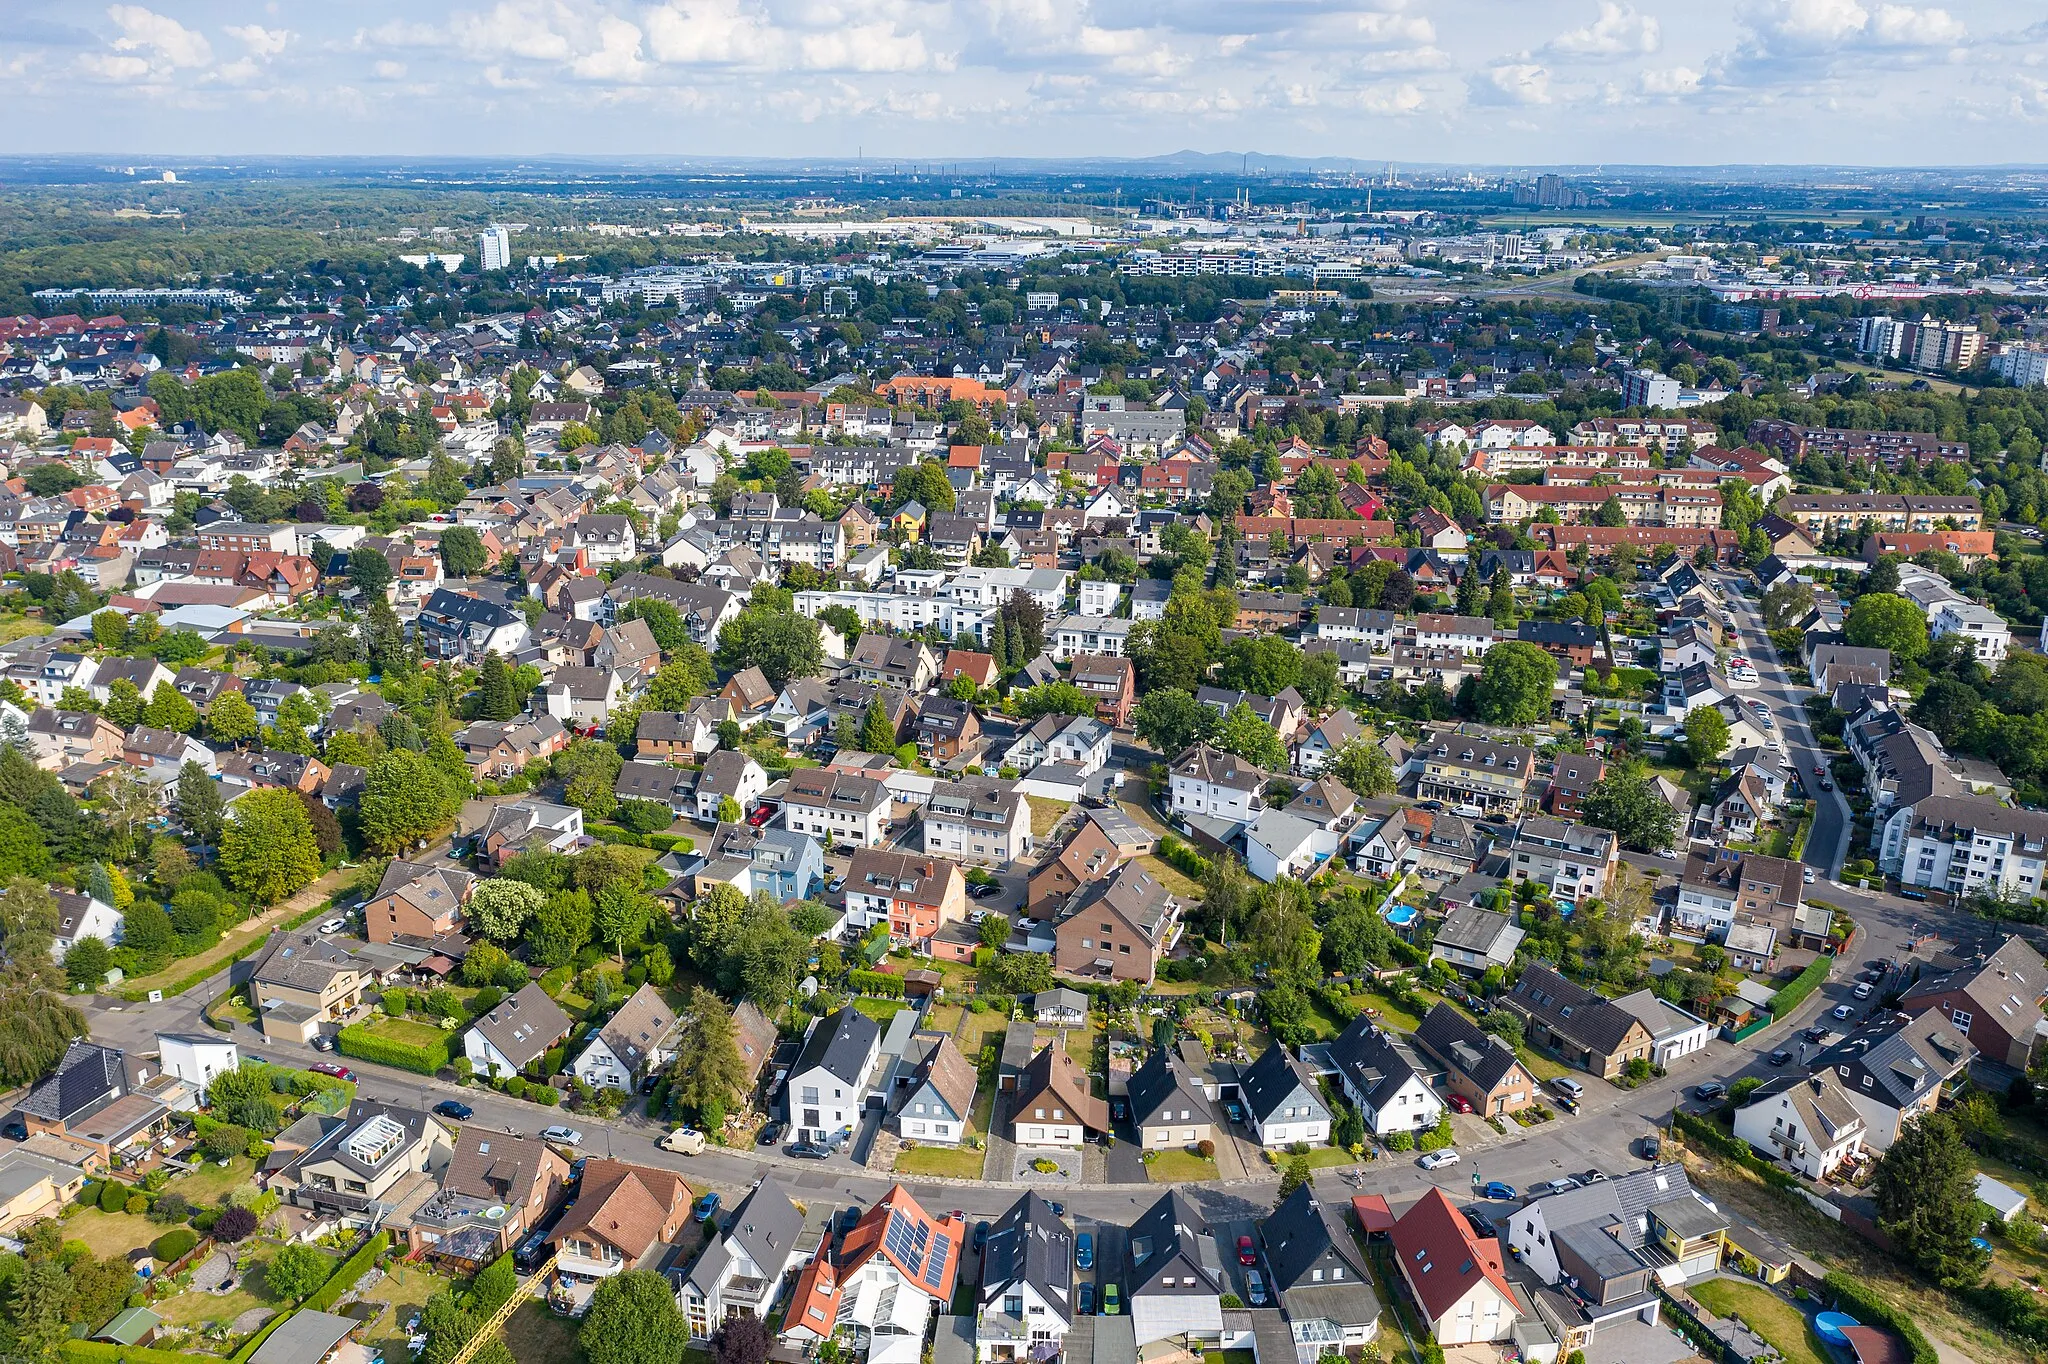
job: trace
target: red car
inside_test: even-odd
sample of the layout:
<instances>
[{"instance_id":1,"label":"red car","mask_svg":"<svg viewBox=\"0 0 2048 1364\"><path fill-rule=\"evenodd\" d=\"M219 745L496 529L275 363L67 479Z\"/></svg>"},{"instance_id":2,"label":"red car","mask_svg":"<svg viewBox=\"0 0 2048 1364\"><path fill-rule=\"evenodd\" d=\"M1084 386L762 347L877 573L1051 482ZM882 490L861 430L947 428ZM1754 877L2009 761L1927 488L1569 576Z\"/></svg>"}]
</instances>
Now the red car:
<instances>
[{"instance_id":1,"label":"red car","mask_svg":"<svg viewBox=\"0 0 2048 1364\"><path fill-rule=\"evenodd\" d=\"M748 824L757 828L765 824L775 813L777 807L770 805L762 805L748 815L747 820Z\"/></svg>"},{"instance_id":2,"label":"red car","mask_svg":"<svg viewBox=\"0 0 2048 1364\"><path fill-rule=\"evenodd\" d=\"M1448 1101L1451 1108L1461 1114L1470 1114L1474 1111L1471 1102L1464 1095L1452 1094Z\"/></svg>"},{"instance_id":3,"label":"red car","mask_svg":"<svg viewBox=\"0 0 2048 1364\"><path fill-rule=\"evenodd\" d=\"M1237 1240L1237 1254L1240 1264L1246 1266L1254 1266L1258 1262L1253 1240L1250 1235L1241 1235Z\"/></svg>"},{"instance_id":4,"label":"red car","mask_svg":"<svg viewBox=\"0 0 2048 1364\"><path fill-rule=\"evenodd\" d=\"M354 1082L356 1078L352 1070L339 1064L327 1062L316 1062L306 1068L315 1073L350 1082Z\"/></svg>"}]
</instances>

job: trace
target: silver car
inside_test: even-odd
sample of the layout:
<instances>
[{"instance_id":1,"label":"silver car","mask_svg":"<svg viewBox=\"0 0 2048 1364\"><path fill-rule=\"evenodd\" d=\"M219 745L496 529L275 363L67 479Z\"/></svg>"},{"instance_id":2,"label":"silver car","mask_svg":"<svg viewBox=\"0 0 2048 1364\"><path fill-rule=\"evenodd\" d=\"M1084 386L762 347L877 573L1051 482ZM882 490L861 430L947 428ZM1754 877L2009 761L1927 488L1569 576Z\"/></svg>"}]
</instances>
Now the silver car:
<instances>
[{"instance_id":1,"label":"silver car","mask_svg":"<svg viewBox=\"0 0 2048 1364\"><path fill-rule=\"evenodd\" d=\"M582 1145L583 1139L581 1131L562 1125L551 1125L543 1130L541 1135L544 1140L573 1147Z\"/></svg>"}]
</instances>

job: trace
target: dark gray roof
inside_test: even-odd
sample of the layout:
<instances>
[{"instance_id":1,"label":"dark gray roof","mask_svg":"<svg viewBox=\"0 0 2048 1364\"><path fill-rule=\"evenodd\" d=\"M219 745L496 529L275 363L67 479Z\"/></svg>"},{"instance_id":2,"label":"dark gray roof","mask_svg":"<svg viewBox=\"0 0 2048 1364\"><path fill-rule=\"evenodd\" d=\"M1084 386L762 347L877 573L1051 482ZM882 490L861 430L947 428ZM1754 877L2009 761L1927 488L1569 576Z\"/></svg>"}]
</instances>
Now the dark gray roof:
<instances>
[{"instance_id":1,"label":"dark gray roof","mask_svg":"<svg viewBox=\"0 0 2048 1364\"><path fill-rule=\"evenodd\" d=\"M54 1072L37 1082L19 1105L25 1113L51 1121L67 1121L122 1095L126 1087L122 1052L79 1039L72 1042Z\"/></svg>"},{"instance_id":2,"label":"dark gray roof","mask_svg":"<svg viewBox=\"0 0 2048 1364\"><path fill-rule=\"evenodd\" d=\"M1189 1080L1164 1049L1154 1049L1150 1056L1132 1075L1128 1083L1128 1093L1133 1123L1141 1128L1159 1119L1162 1110L1186 1108L1202 1123L1212 1122L1212 1114L1208 1101L1200 1089Z\"/></svg>"},{"instance_id":3,"label":"dark gray roof","mask_svg":"<svg viewBox=\"0 0 2048 1364\"><path fill-rule=\"evenodd\" d=\"M1417 1075L1415 1069L1387 1035L1366 1016L1356 1017L1330 1046L1330 1056L1375 1110L1383 1109L1406 1082Z\"/></svg>"},{"instance_id":4,"label":"dark gray roof","mask_svg":"<svg viewBox=\"0 0 2048 1364\"><path fill-rule=\"evenodd\" d=\"M1838 1084L1853 1093L1871 1094L1900 1109L1924 1097L1969 1064L1978 1051L1941 1012L1931 1009L1913 1017L1859 1028L1820 1054L1813 1061L1814 1071L1833 1069Z\"/></svg>"},{"instance_id":5,"label":"dark gray roof","mask_svg":"<svg viewBox=\"0 0 2048 1364\"><path fill-rule=\"evenodd\" d=\"M1240 1087L1247 1109L1263 1122L1299 1097L1307 1100L1311 1108L1324 1117L1330 1116L1314 1078L1305 1065L1288 1054L1278 1041L1271 1043L1257 1060L1240 1074Z\"/></svg>"},{"instance_id":6,"label":"dark gray roof","mask_svg":"<svg viewBox=\"0 0 2048 1364\"><path fill-rule=\"evenodd\" d=\"M1206 1234L1208 1222L1178 1189L1170 1189L1131 1226L1126 1240L1128 1269L1125 1281L1131 1295L1150 1294L1214 1297L1221 1292L1221 1265L1213 1237ZM1164 1275L1171 1275L1177 1282L1173 1288L1156 1282ZM1190 1271L1199 1282L1188 1283Z\"/></svg>"},{"instance_id":7,"label":"dark gray roof","mask_svg":"<svg viewBox=\"0 0 2048 1364\"><path fill-rule=\"evenodd\" d=\"M517 1068L523 1069L569 1032L572 1021L535 980L505 1000L473 1025L488 1042Z\"/></svg>"},{"instance_id":8,"label":"dark gray roof","mask_svg":"<svg viewBox=\"0 0 2048 1364\"><path fill-rule=\"evenodd\" d=\"M1259 1227L1276 1291L1282 1292L1312 1283L1362 1278L1360 1266L1338 1249L1350 1241L1349 1233L1333 1234L1325 1210L1309 1184L1298 1187ZM1314 1278L1313 1270L1323 1270L1321 1280Z\"/></svg>"},{"instance_id":9,"label":"dark gray roof","mask_svg":"<svg viewBox=\"0 0 2048 1364\"><path fill-rule=\"evenodd\" d=\"M1445 1066L1462 1074L1485 1093L1494 1090L1518 1062L1512 1047L1505 1040L1481 1030L1477 1025L1446 1003L1434 1004L1414 1033L1416 1043Z\"/></svg>"},{"instance_id":10,"label":"dark gray roof","mask_svg":"<svg viewBox=\"0 0 2048 1364\"><path fill-rule=\"evenodd\" d=\"M1631 1029L1642 1027L1640 1020L1603 997L1572 982L1538 962L1527 966L1506 999L1510 1005L1542 1022L1551 1031L1600 1056L1611 1055L1621 1047Z\"/></svg>"},{"instance_id":11,"label":"dark gray roof","mask_svg":"<svg viewBox=\"0 0 2048 1364\"><path fill-rule=\"evenodd\" d=\"M1010 1285L1026 1283L1069 1324L1074 1316L1072 1303L1074 1244L1073 1232L1036 1191L1029 1191L994 1224L986 1242L981 1280L981 1302L997 1303Z\"/></svg>"},{"instance_id":12,"label":"dark gray roof","mask_svg":"<svg viewBox=\"0 0 2048 1364\"><path fill-rule=\"evenodd\" d=\"M853 1087L865 1080L865 1068L880 1039L880 1024L848 1005L832 1016L814 1023L797 1061L789 1072L792 1080L811 1070L822 1068Z\"/></svg>"},{"instance_id":13,"label":"dark gray roof","mask_svg":"<svg viewBox=\"0 0 2048 1364\"><path fill-rule=\"evenodd\" d=\"M1433 938L1436 943L1484 954L1491 952L1502 934L1515 927L1508 915L1475 906L1467 905L1454 909Z\"/></svg>"}]
</instances>

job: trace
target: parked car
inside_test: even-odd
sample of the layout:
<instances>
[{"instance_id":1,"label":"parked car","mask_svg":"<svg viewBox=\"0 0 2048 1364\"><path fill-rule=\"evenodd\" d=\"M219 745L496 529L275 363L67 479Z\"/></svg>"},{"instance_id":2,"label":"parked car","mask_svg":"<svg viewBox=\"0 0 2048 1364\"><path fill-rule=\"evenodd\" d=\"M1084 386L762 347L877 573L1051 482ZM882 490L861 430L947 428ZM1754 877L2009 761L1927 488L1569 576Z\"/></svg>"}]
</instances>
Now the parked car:
<instances>
[{"instance_id":1,"label":"parked car","mask_svg":"<svg viewBox=\"0 0 2048 1364\"><path fill-rule=\"evenodd\" d=\"M353 1083L356 1079L354 1072L347 1067L333 1062L316 1062L307 1067L308 1071Z\"/></svg>"},{"instance_id":2,"label":"parked car","mask_svg":"<svg viewBox=\"0 0 2048 1364\"><path fill-rule=\"evenodd\" d=\"M722 1205L722 1196L716 1192L705 1193L694 1208L694 1220L702 1221L715 1217Z\"/></svg>"},{"instance_id":3,"label":"parked car","mask_svg":"<svg viewBox=\"0 0 2048 1364\"><path fill-rule=\"evenodd\" d=\"M1873 986L1867 981L1857 982L1853 988L1852 993L1856 999L1868 999L1873 992Z\"/></svg>"},{"instance_id":4,"label":"parked car","mask_svg":"<svg viewBox=\"0 0 2048 1364\"><path fill-rule=\"evenodd\" d=\"M1498 1180L1486 1182L1481 1191L1481 1196L1488 1199L1507 1200L1515 1199L1517 1195L1514 1186Z\"/></svg>"},{"instance_id":5,"label":"parked car","mask_svg":"<svg viewBox=\"0 0 2048 1364\"><path fill-rule=\"evenodd\" d=\"M1568 1077L1561 1076L1552 1079L1549 1083L1554 1091L1576 1101L1583 1098L1584 1090L1582 1083Z\"/></svg>"},{"instance_id":6,"label":"parked car","mask_svg":"<svg viewBox=\"0 0 2048 1364\"><path fill-rule=\"evenodd\" d=\"M827 885L827 891L831 893L837 893L843 890L846 884L846 878L843 876L832 879Z\"/></svg>"},{"instance_id":7,"label":"parked car","mask_svg":"<svg viewBox=\"0 0 2048 1364\"><path fill-rule=\"evenodd\" d=\"M1110 1316L1119 1315L1121 1310L1121 1299L1118 1285L1112 1282L1104 1285L1102 1291L1102 1314Z\"/></svg>"},{"instance_id":8,"label":"parked car","mask_svg":"<svg viewBox=\"0 0 2048 1364\"><path fill-rule=\"evenodd\" d=\"M1251 1269L1246 1272L1247 1299L1250 1305L1256 1307L1265 1306L1269 1300L1264 1277L1257 1269Z\"/></svg>"},{"instance_id":9,"label":"parked car","mask_svg":"<svg viewBox=\"0 0 2048 1364\"><path fill-rule=\"evenodd\" d=\"M1094 1263L1094 1240L1091 1233L1083 1232L1077 1235L1075 1246L1075 1263L1077 1268L1084 1270L1091 1269Z\"/></svg>"},{"instance_id":10,"label":"parked car","mask_svg":"<svg viewBox=\"0 0 2048 1364\"><path fill-rule=\"evenodd\" d=\"M1642 1158L1651 1161L1655 1161L1661 1156L1661 1138L1657 1135L1645 1135L1639 1142L1639 1152Z\"/></svg>"},{"instance_id":11,"label":"parked car","mask_svg":"<svg viewBox=\"0 0 2048 1364\"><path fill-rule=\"evenodd\" d=\"M570 1146L582 1145L583 1137L579 1130L563 1125L557 1124L546 1127L541 1134L543 1140Z\"/></svg>"},{"instance_id":12,"label":"parked car","mask_svg":"<svg viewBox=\"0 0 2048 1364\"><path fill-rule=\"evenodd\" d=\"M1244 1234L1237 1238L1236 1246L1238 1261L1242 1266L1255 1266L1257 1262L1257 1255L1253 1239L1250 1235Z\"/></svg>"},{"instance_id":13,"label":"parked car","mask_svg":"<svg viewBox=\"0 0 2048 1364\"><path fill-rule=\"evenodd\" d=\"M1845 1003L1837 1006L1831 1011L1831 1016L1838 1020L1847 1020L1853 1017L1854 1011L1853 1006Z\"/></svg>"},{"instance_id":14,"label":"parked car","mask_svg":"<svg viewBox=\"0 0 2048 1364\"><path fill-rule=\"evenodd\" d=\"M978 1252L984 1249L991 1229L989 1221L982 1220L977 1222L973 1233L972 1242L973 1249Z\"/></svg>"},{"instance_id":15,"label":"parked car","mask_svg":"<svg viewBox=\"0 0 2048 1364\"><path fill-rule=\"evenodd\" d=\"M704 1133L689 1127L678 1127L662 1138L658 1144L664 1150L691 1156L701 1154L706 1147L707 1139Z\"/></svg>"},{"instance_id":16,"label":"parked car","mask_svg":"<svg viewBox=\"0 0 2048 1364\"><path fill-rule=\"evenodd\" d=\"M321 1052L333 1052L336 1048L336 1042L332 1036L325 1034L316 1034L309 1044L314 1050Z\"/></svg>"},{"instance_id":17,"label":"parked car","mask_svg":"<svg viewBox=\"0 0 2048 1364\"><path fill-rule=\"evenodd\" d=\"M1786 1049L1780 1048L1771 1052L1766 1059L1769 1065L1776 1067L1782 1067L1789 1063L1793 1055Z\"/></svg>"},{"instance_id":18,"label":"parked car","mask_svg":"<svg viewBox=\"0 0 2048 1364\"><path fill-rule=\"evenodd\" d=\"M797 1141L785 1148L785 1154L794 1158L818 1160L829 1158L832 1153L830 1149L820 1144L806 1141Z\"/></svg>"},{"instance_id":19,"label":"parked car","mask_svg":"<svg viewBox=\"0 0 2048 1364\"><path fill-rule=\"evenodd\" d=\"M1461 1114L1470 1114L1474 1112L1473 1105L1465 1096L1458 1094L1452 1094L1448 1100L1449 1106L1455 1111Z\"/></svg>"},{"instance_id":20,"label":"parked car","mask_svg":"<svg viewBox=\"0 0 2048 1364\"><path fill-rule=\"evenodd\" d=\"M1419 1163L1422 1169L1433 1170L1458 1163L1460 1159L1459 1153L1453 1149L1443 1149L1423 1155Z\"/></svg>"},{"instance_id":21,"label":"parked car","mask_svg":"<svg viewBox=\"0 0 2048 1364\"><path fill-rule=\"evenodd\" d=\"M1831 1030L1825 1024L1817 1024L1804 1030L1802 1036L1805 1041L1811 1044L1818 1044L1824 1041L1831 1034Z\"/></svg>"},{"instance_id":22,"label":"parked car","mask_svg":"<svg viewBox=\"0 0 2048 1364\"><path fill-rule=\"evenodd\" d=\"M758 828L766 824L773 816L776 811L774 806L763 805L757 808L748 815L747 822L750 826Z\"/></svg>"},{"instance_id":23,"label":"parked car","mask_svg":"<svg viewBox=\"0 0 2048 1364\"><path fill-rule=\"evenodd\" d=\"M842 1211L839 1218L839 1228L842 1233L851 1232L858 1223L863 1211L857 1206L851 1205Z\"/></svg>"},{"instance_id":24,"label":"parked car","mask_svg":"<svg viewBox=\"0 0 2048 1364\"><path fill-rule=\"evenodd\" d=\"M969 886L967 892L970 897L976 899L999 895L1002 890L1001 884L993 881L984 884Z\"/></svg>"},{"instance_id":25,"label":"parked car","mask_svg":"<svg viewBox=\"0 0 2048 1364\"><path fill-rule=\"evenodd\" d=\"M783 1130L783 1124L781 1120L771 1120L761 1129L756 1138L757 1145L764 1146L772 1146L777 1143Z\"/></svg>"},{"instance_id":26,"label":"parked car","mask_svg":"<svg viewBox=\"0 0 2048 1364\"><path fill-rule=\"evenodd\" d=\"M473 1115L473 1110L470 1106L451 1099L442 1101L434 1106L432 1111L435 1115L449 1118L458 1121L466 1121Z\"/></svg>"},{"instance_id":27,"label":"parked car","mask_svg":"<svg viewBox=\"0 0 2048 1364\"><path fill-rule=\"evenodd\" d=\"M1077 1309L1080 1315L1089 1315L1093 1313L1095 1302L1095 1283L1083 1281L1079 1286L1077 1300Z\"/></svg>"},{"instance_id":28,"label":"parked car","mask_svg":"<svg viewBox=\"0 0 2048 1364\"><path fill-rule=\"evenodd\" d=\"M1718 1101L1726 1097L1727 1091L1726 1086L1720 1082L1712 1081L1695 1086L1694 1095L1699 1100L1709 1102Z\"/></svg>"},{"instance_id":29,"label":"parked car","mask_svg":"<svg viewBox=\"0 0 2048 1364\"><path fill-rule=\"evenodd\" d=\"M323 921L318 927L318 932L323 935L330 935L339 933L345 930L347 926L346 918L336 917Z\"/></svg>"},{"instance_id":30,"label":"parked car","mask_svg":"<svg viewBox=\"0 0 2048 1364\"><path fill-rule=\"evenodd\" d=\"M1803 883L1809 885L1817 883L1817 873L1815 869L1811 867L1806 867L1803 872Z\"/></svg>"},{"instance_id":31,"label":"parked car","mask_svg":"<svg viewBox=\"0 0 2048 1364\"><path fill-rule=\"evenodd\" d=\"M1589 1169L1571 1175L1572 1181L1580 1187L1585 1187L1598 1183L1607 1181L1608 1177L1605 1173L1596 1169Z\"/></svg>"},{"instance_id":32,"label":"parked car","mask_svg":"<svg viewBox=\"0 0 2048 1364\"><path fill-rule=\"evenodd\" d=\"M1580 1186L1573 1180L1568 1178L1557 1179L1529 1186L1528 1192L1533 1195L1547 1195L1568 1192Z\"/></svg>"},{"instance_id":33,"label":"parked car","mask_svg":"<svg viewBox=\"0 0 2048 1364\"><path fill-rule=\"evenodd\" d=\"M522 1271L529 1271L537 1267L545 1257L547 1232L543 1230L535 1230L519 1243L514 1252L514 1267Z\"/></svg>"}]
</instances>

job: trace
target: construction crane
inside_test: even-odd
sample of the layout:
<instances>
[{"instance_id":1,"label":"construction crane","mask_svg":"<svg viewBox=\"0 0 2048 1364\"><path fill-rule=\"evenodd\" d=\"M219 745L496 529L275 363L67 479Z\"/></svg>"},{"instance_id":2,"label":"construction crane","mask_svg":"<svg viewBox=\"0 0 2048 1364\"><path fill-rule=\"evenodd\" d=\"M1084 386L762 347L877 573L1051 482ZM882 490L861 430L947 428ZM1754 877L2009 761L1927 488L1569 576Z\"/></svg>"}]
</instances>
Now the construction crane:
<instances>
[{"instance_id":1,"label":"construction crane","mask_svg":"<svg viewBox=\"0 0 2048 1364\"><path fill-rule=\"evenodd\" d=\"M556 1263L556 1256L553 1252L517 1289L514 1293L488 1320L484 1322L448 1364L467 1364L484 1343L498 1333L505 1323L531 1293L535 1293L546 1281Z\"/></svg>"}]
</instances>

